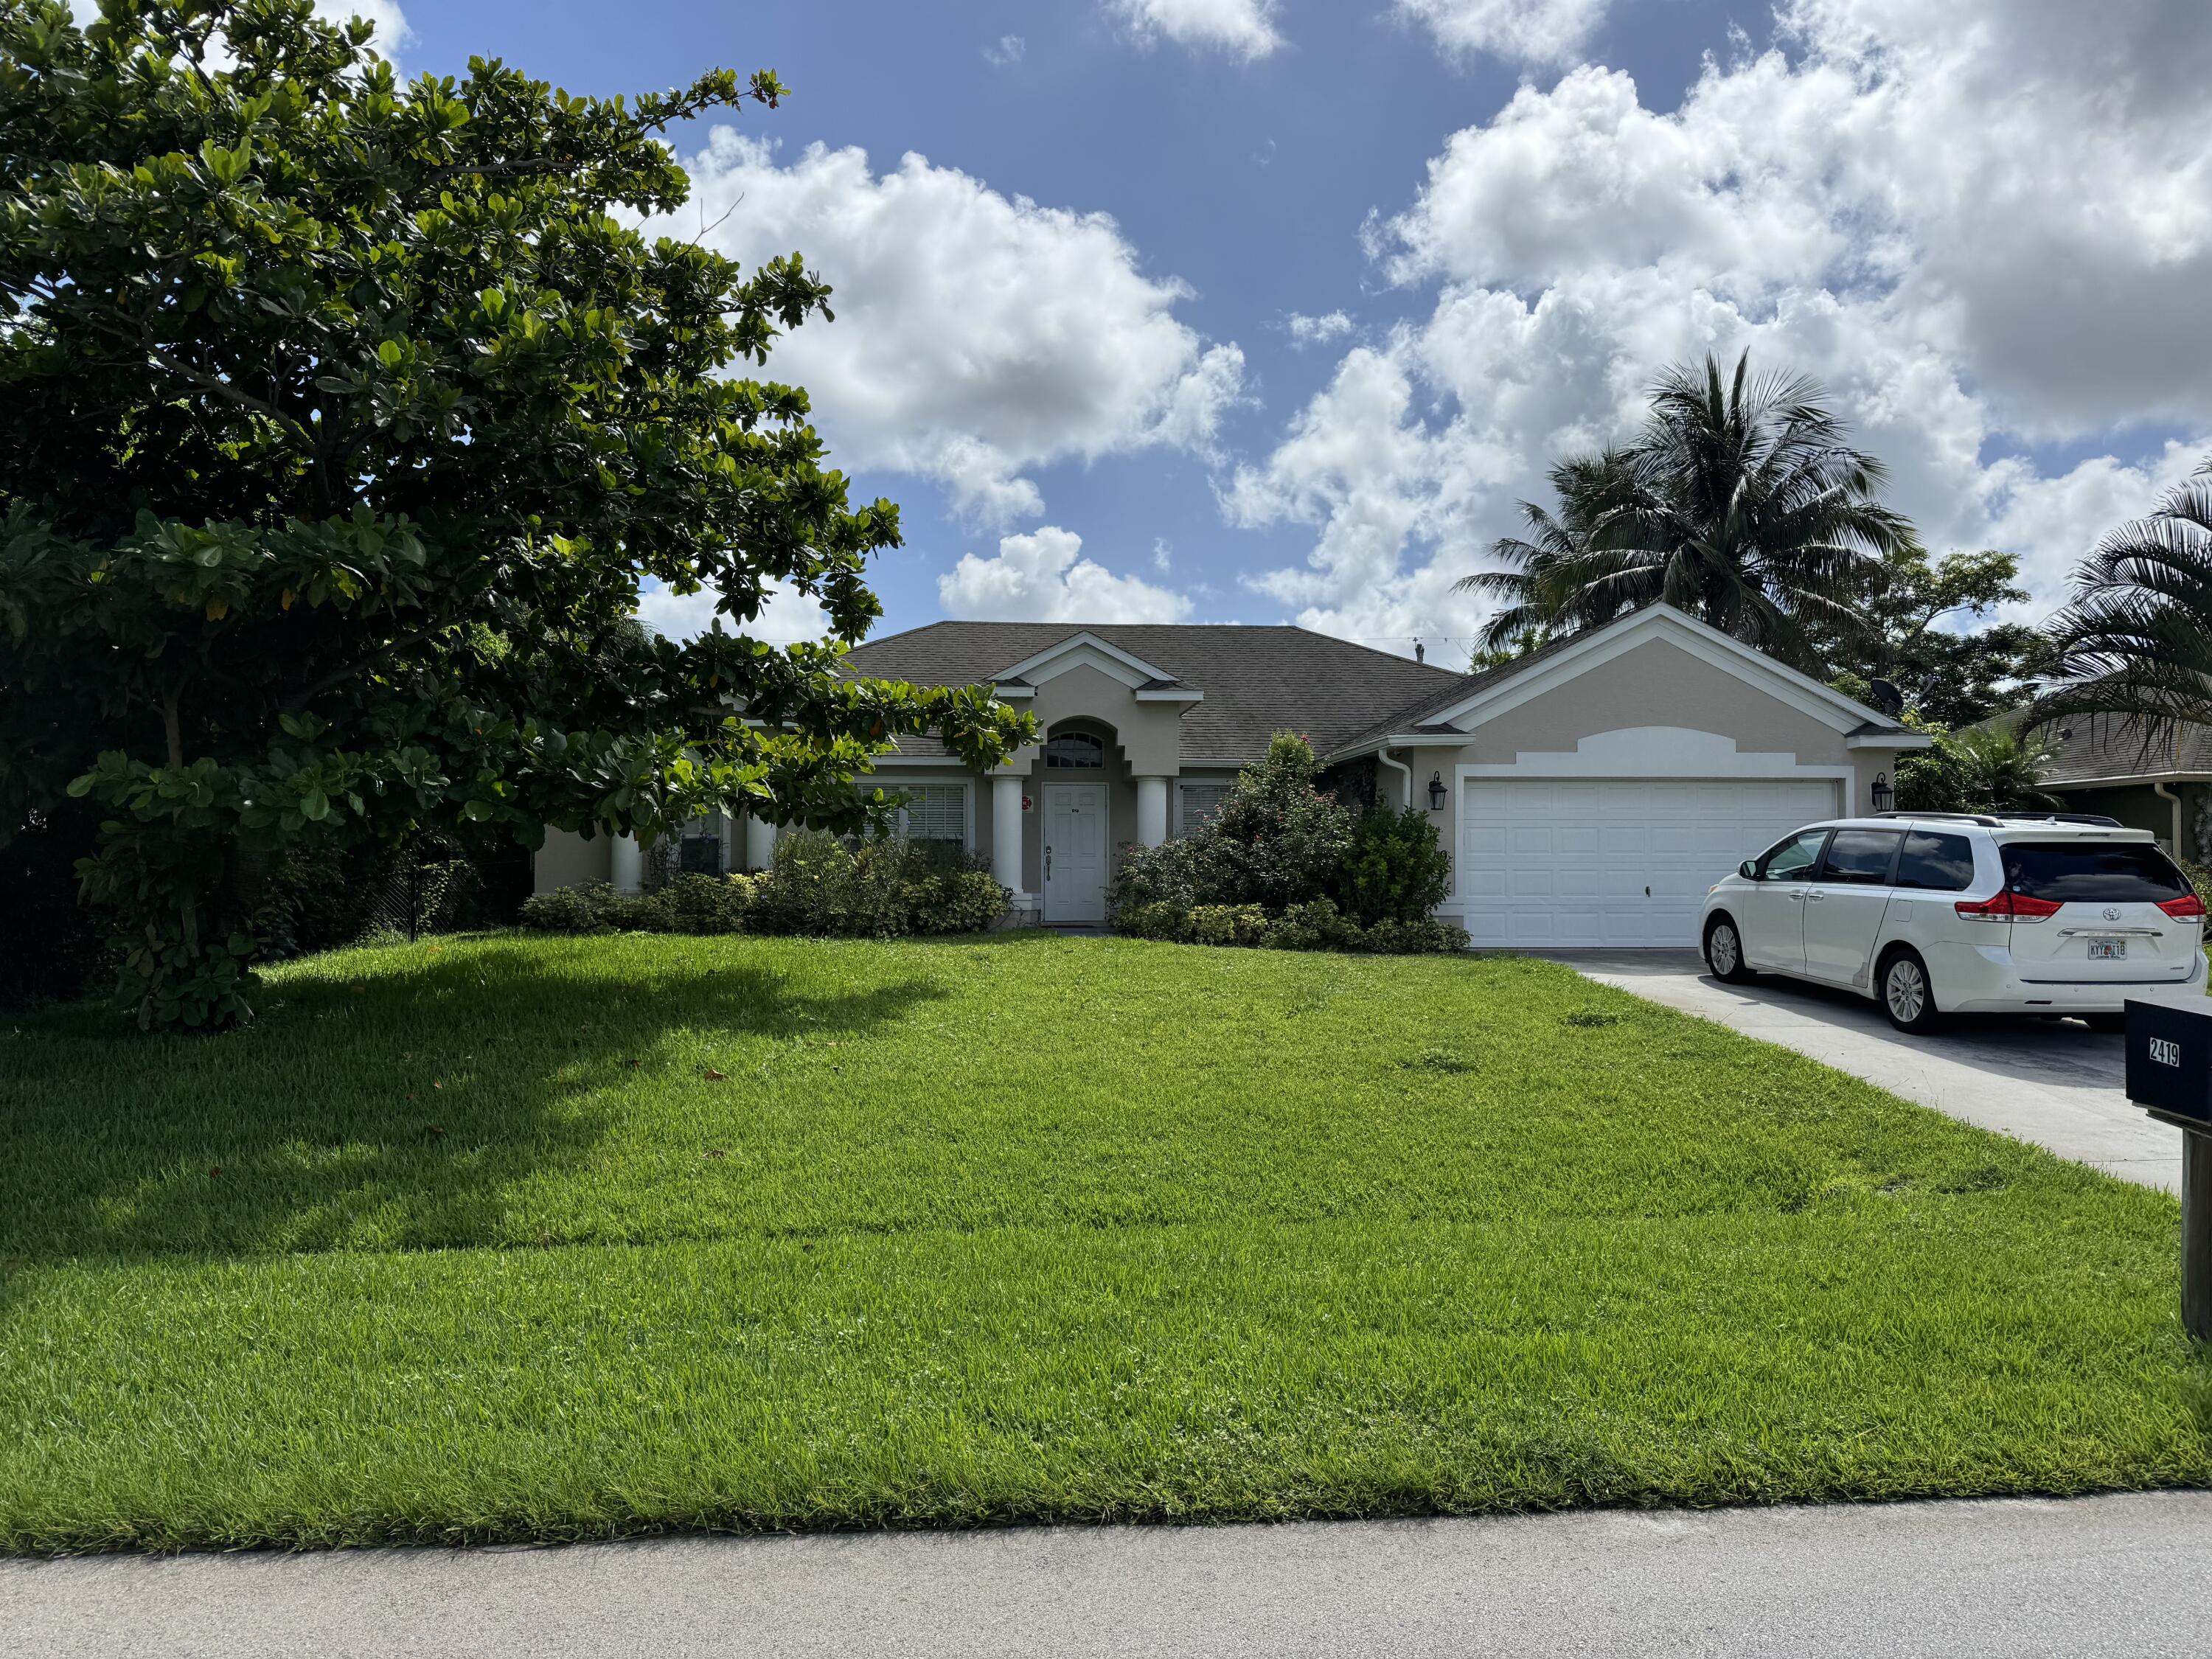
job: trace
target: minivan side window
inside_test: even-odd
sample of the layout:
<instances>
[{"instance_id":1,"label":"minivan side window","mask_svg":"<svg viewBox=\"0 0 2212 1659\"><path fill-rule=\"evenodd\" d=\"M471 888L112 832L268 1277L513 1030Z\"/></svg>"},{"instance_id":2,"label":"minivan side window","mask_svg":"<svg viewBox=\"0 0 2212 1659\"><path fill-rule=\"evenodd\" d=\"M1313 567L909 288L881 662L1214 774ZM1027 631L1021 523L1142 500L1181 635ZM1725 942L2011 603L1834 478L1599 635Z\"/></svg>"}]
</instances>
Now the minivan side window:
<instances>
[{"instance_id":1,"label":"minivan side window","mask_svg":"<svg viewBox=\"0 0 2212 1659\"><path fill-rule=\"evenodd\" d=\"M1964 890L1971 886L1975 873L1972 842L1963 836L1920 830L1907 832L1894 883L1899 888L1949 891Z\"/></svg>"},{"instance_id":2,"label":"minivan side window","mask_svg":"<svg viewBox=\"0 0 2212 1659\"><path fill-rule=\"evenodd\" d=\"M1846 884L1887 884L1898 851L1900 836L1898 831L1838 829L1830 842L1819 879L1823 883Z\"/></svg>"},{"instance_id":3,"label":"minivan side window","mask_svg":"<svg viewBox=\"0 0 2212 1659\"><path fill-rule=\"evenodd\" d=\"M1802 831L1770 849L1758 862L1759 878L1765 881L1808 880L1828 837L1827 830Z\"/></svg>"}]
</instances>

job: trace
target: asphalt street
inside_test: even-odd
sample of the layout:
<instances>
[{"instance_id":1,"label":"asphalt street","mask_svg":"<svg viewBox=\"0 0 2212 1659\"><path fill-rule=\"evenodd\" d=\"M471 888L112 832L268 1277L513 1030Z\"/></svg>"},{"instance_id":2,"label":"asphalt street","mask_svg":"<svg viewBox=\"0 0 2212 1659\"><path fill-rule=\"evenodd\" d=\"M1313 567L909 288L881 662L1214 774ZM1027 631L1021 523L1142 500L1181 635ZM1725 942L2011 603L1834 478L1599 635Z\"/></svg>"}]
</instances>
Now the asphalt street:
<instances>
[{"instance_id":1,"label":"asphalt street","mask_svg":"<svg viewBox=\"0 0 2212 1659\"><path fill-rule=\"evenodd\" d=\"M543 1548L96 1558L0 1563L0 1649L15 1659L657 1659L657 1656L2196 1656L2208 1652L2204 1563L2212 1558L2212 1492L2084 1498L1202 1528L1083 1528L755 1538L697 1537Z\"/></svg>"}]
</instances>

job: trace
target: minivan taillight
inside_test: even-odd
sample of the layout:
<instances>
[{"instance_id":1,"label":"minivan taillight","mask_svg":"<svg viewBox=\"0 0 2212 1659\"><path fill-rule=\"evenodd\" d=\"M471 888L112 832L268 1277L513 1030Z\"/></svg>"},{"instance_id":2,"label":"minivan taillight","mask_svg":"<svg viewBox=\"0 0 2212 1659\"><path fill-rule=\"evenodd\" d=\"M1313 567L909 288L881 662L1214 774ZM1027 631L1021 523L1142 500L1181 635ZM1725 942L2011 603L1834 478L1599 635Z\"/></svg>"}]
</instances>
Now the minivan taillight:
<instances>
[{"instance_id":1,"label":"minivan taillight","mask_svg":"<svg viewBox=\"0 0 2212 1659\"><path fill-rule=\"evenodd\" d=\"M2171 918L2186 921L2203 921L2206 915L2206 906L2199 896L2193 891L2159 903L2158 908Z\"/></svg>"},{"instance_id":2,"label":"minivan taillight","mask_svg":"<svg viewBox=\"0 0 2212 1659\"><path fill-rule=\"evenodd\" d=\"M2062 907L2058 902L2007 890L1983 901L1955 902L1954 908L1959 916L1966 920L1996 922L2039 922L2057 913Z\"/></svg>"}]
</instances>

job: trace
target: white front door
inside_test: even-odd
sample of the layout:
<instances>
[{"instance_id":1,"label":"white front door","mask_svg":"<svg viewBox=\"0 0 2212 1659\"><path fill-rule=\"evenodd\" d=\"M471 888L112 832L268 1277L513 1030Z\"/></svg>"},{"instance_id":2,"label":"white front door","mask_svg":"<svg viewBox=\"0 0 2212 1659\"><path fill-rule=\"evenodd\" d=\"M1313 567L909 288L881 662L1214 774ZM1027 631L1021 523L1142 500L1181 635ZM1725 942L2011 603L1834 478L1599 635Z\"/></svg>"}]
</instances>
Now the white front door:
<instances>
[{"instance_id":1,"label":"white front door","mask_svg":"<svg viewBox=\"0 0 2212 1659\"><path fill-rule=\"evenodd\" d=\"M1696 946L1701 905L1711 884L1786 832L1835 812L1835 785L1810 780L1549 780L1469 779L1462 787L1457 889L1465 925L1476 945L1533 948L1607 946Z\"/></svg>"},{"instance_id":2,"label":"white front door","mask_svg":"<svg viewBox=\"0 0 2212 1659\"><path fill-rule=\"evenodd\" d=\"M1103 784L1054 784L1044 786L1044 921L1059 923L1103 922L1105 919L1108 831L1108 791Z\"/></svg>"}]
</instances>

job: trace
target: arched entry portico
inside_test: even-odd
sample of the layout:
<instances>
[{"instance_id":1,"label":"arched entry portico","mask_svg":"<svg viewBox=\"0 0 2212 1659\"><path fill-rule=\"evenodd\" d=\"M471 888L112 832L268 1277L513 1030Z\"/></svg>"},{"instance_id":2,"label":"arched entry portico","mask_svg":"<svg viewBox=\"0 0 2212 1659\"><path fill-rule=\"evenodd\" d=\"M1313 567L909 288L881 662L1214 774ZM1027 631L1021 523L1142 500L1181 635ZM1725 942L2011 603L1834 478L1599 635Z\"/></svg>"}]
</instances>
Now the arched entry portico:
<instances>
[{"instance_id":1,"label":"arched entry portico","mask_svg":"<svg viewBox=\"0 0 2212 1659\"><path fill-rule=\"evenodd\" d=\"M1047 731L1036 768L1042 919L1049 925L1103 924L1106 918L1106 894L1115 858L1115 795L1127 787L1112 726L1091 717L1076 717L1056 723Z\"/></svg>"}]
</instances>

